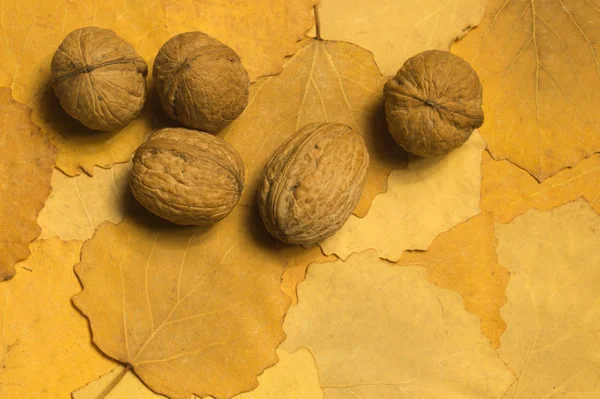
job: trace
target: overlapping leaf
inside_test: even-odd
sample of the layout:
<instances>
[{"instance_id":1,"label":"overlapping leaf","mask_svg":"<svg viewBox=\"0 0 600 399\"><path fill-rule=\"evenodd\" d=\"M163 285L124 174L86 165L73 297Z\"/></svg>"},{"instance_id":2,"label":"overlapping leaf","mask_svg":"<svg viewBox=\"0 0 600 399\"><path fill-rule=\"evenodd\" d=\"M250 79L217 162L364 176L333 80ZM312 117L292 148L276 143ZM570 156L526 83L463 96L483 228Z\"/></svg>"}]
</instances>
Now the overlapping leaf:
<instances>
[{"instance_id":1,"label":"overlapping leaf","mask_svg":"<svg viewBox=\"0 0 600 399\"><path fill-rule=\"evenodd\" d=\"M456 291L462 295L465 309L481 318L481 331L492 343L494 347L498 347L500 343L500 338L506 327L506 323L500 318L500 310L506 301L505 292L510 276L507 270L497 262L496 247L497 242L494 229L494 216L490 213L483 213L459 225L449 231L438 236L432 243L429 249L424 252L419 251L405 252L397 265L419 265L426 269L428 279L440 287Z\"/></svg>"},{"instance_id":2,"label":"overlapping leaf","mask_svg":"<svg viewBox=\"0 0 600 399\"><path fill-rule=\"evenodd\" d=\"M292 354L281 349L277 351L279 362L273 367L268 369L258 378L259 386L251 392L236 395L233 399L319 399L324 396L318 380L318 372L313 358L308 349L302 348ZM119 381L120 376L124 371L124 367L120 366L111 372L73 393L73 399L96 399L105 392L109 392L104 399L161 399L166 397L155 393L143 384L133 373L129 372ZM198 399L194 395L192 399Z\"/></svg>"},{"instance_id":3,"label":"overlapping leaf","mask_svg":"<svg viewBox=\"0 0 600 399\"><path fill-rule=\"evenodd\" d=\"M296 289L297 285L304 280L307 268L313 263L323 263L337 260L336 256L327 256L323 255L320 248L316 246L306 249L300 246L290 246L288 247L283 247L278 250L278 255L286 261L286 267L282 277L281 287L282 291L292 299L292 305L296 305L298 299Z\"/></svg>"},{"instance_id":4,"label":"overlapping leaf","mask_svg":"<svg viewBox=\"0 0 600 399\"><path fill-rule=\"evenodd\" d=\"M95 165L105 167L121 162L126 162L154 125L153 116L155 110L148 107L142 116L118 133L92 132L67 116L54 96L49 82L51 57L62 40L70 31L85 26L93 25L115 30L121 36L132 43L136 50L150 63L161 45L175 34L191 30L201 30L216 37L232 47L240 54L253 79L280 71L285 56L290 54L296 41L310 28L313 18L311 13L315 0L296 0L281 2L266 0L251 0L215 2L207 0L108 0L94 1L70 0L24 1L11 0L3 2L0 12L0 35L5 39L0 42L3 58L0 68L0 86L12 86L16 100L33 107L33 119L60 150L56 165L68 175L77 175L82 170L91 174Z\"/></svg>"},{"instance_id":5,"label":"overlapping leaf","mask_svg":"<svg viewBox=\"0 0 600 399\"><path fill-rule=\"evenodd\" d=\"M552 397L597 398L600 385L600 347L598 343L600 327L600 298L597 293L600 282L600 217L585 200L581 199L547 211L530 210L506 225L497 225L498 251L499 260L512 274L507 290L507 304L502 310L502 317L506 320L508 327L502 338L498 353L518 378L504 398L521 399Z\"/></svg>"},{"instance_id":6,"label":"overlapping leaf","mask_svg":"<svg viewBox=\"0 0 600 399\"><path fill-rule=\"evenodd\" d=\"M284 326L288 337L282 346L290 351L305 346L314 354L326 398L445 398L500 398L514 380L514 376L494 352L486 338L480 333L478 318L466 312L459 294L439 288L427 281L421 267L396 267L378 258L373 250L350 257L346 262L339 261L310 267L305 281L298 286L299 304L289 310Z\"/></svg>"},{"instance_id":7,"label":"overlapping leaf","mask_svg":"<svg viewBox=\"0 0 600 399\"><path fill-rule=\"evenodd\" d=\"M29 254L29 243L39 236L40 229L36 222L37 215L50 191L50 180L56 156L56 148L40 133L40 129L29 120L31 109L14 101L9 88L0 88L0 175L2 179L0 186L0 221L2 225L0 232L0 281L12 278L16 272L14 266L18 261L26 258Z\"/></svg>"},{"instance_id":8,"label":"overlapping leaf","mask_svg":"<svg viewBox=\"0 0 600 399\"><path fill-rule=\"evenodd\" d=\"M407 59L420 52L431 49L449 50L451 43L465 34L480 22L488 0L405 0L401 2L390 0L322 0L319 12L322 23L322 36L327 39L348 41L373 51L376 61L384 75L393 76Z\"/></svg>"},{"instance_id":9,"label":"overlapping leaf","mask_svg":"<svg viewBox=\"0 0 600 399\"><path fill-rule=\"evenodd\" d=\"M275 350L284 337L281 324L290 301L279 289L284 264L270 248L273 244L262 227L258 214L239 205L226 219L211 227L184 228L159 221L141 209L129 215L117 226L106 224L82 248L82 262L74 268L84 288L72 301L89 318L95 343L106 354L124 364L130 364L138 376L155 391L176 398L189 398L192 394L227 398L257 386L256 376L277 361Z\"/></svg>"},{"instance_id":10,"label":"overlapping leaf","mask_svg":"<svg viewBox=\"0 0 600 399\"><path fill-rule=\"evenodd\" d=\"M72 178L67 176L55 169L52 176L52 191L38 217L38 223L42 229L41 239L57 236L64 240L85 240L91 238L97 228L103 222L119 223L125 215L127 205L131 199L129 188L129 180L131 168L131 163L116 165L110 169L100 169L95 172L93 177L82 175Z\"/></svg>"},{"instance_id":11,"label":"overlapping leaf","mask_svg":"<svg viewBox=\"0 0 600 399\"><path fill-rule=\"evenodd\" d=\"M600 115L597 111L600 106L600 30L596 27L600 16L600 5L595 0L547 1L523 0L490 0L485 16L479 27L456 44L452 51L470 61L480 77L484 88L484 109L486 121L481 130L491 152L496 159L509 159L541 181L565 168L574 166L584 158L600 150Z\"/></svg>"},{"instance_id":12,"label":"overlapping leaf","mask_svg":"<svg viewBox=\"0 0 600 399\"><path fill-rule=\"evenodd\" d=\"M82 242L72 241L68 243L55 239L34 242L31 246L31 257L18 265L19 277L0 284L0 366L0 397L4 399L42 398L47 399L63 399L68 397L73 390L114 368L115 364L97 351L92 345L87 321L71 304L71 296L81 289L72 268L78 260Z\"/></svg>"},{"instance_id":13,"label":"overlapping leaf","mask_svg":"<svg viewBox=\"0 0 600 399\"><path fill-rule=\"evenodd\" d=\"M583 196L599 214L600 212L600 153L582 161L574 167L562 171L544 181L540 184L526 172L507 161L495 161L488 154L484 153L482 165L482 194L481 205L482 209L491 211L497 220L503 223L510 222L513 218L529 209L547 210Z\"/></svg>"},{"instance_id":14,"label":"overlapping leaf","mask_svg":"<svg viewBox=\"0 0 600 399\"><path fill-rule=\"evenodd\" d=\"M326 254L335 254L344 259L354 252L360 252L370 248L376 249L379 256L396 262L405 250L412 249L426 250L436 236L479 213L481 174L480 170L482 151L486 145L476 130L470 139L461 147L445 156L433 158L414 158L409 161L408 169L395 171L389 176L388 191L375 199L368 215L362 219L352 216L338 233L323 242L321 246Z\"/></svg>"}]
</instances>

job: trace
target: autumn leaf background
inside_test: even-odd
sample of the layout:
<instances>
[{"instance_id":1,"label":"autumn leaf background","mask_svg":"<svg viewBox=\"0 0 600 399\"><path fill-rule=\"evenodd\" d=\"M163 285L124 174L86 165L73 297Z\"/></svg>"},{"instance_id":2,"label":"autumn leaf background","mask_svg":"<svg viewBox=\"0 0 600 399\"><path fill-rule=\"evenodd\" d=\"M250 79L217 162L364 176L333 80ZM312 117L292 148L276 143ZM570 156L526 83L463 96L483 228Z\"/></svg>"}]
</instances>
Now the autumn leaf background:
<instances>
[{"instance_id":1,"label":"autumn leaf background","mask_svg":"<svg viewBox=\"0 0 600 399\"><path fill-rule=\"evenodd\" d=\"M5 1L0 10L3 62L0 66L0 217L4 223L0 238L0 293L0 398L146 399L171 398L334 398L597 398L600 391L600 347L598 343L600 304L600 120L597 111L600 99L600 2L596 0L374 0L323 0L314 13L316 0L216 0L104 0L92 3L79 0ZM113 29L130 41L150 65L161 44L176 33L202 29L238 51L253 81L248 108L219 134L240 152L246 168L247 186L237 207L225 220L211 227L177 227L155 218L134 202L128 187L132 153L153 129L175 124L162 113L153 93L142 115L119 133L90 132L63 113L48 84L50 58L66 33L87 24ZM308 248L277 243L263 228L254 205L262 168L273 151L301 126L316 121L347 123L364 138L371 156L369 181L353 216L335 236ZM399 150L386 129L382 85L411 55L432 48L451 51L471 63L483 83L485 123L462 147L442 157L422 159Z\"/></svg>"}]
</instances>

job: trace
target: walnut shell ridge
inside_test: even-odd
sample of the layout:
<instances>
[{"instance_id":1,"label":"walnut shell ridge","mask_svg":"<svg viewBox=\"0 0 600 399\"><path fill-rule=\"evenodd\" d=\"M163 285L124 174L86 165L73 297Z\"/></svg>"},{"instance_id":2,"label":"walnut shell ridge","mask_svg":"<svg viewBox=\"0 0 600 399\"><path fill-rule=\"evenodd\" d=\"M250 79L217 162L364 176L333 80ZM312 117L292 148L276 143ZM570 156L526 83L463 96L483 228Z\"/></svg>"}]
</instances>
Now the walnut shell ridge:
<instances>
[{"instance_id":1,"label":"walnut shell ridge","mask_svg":"<svg viewBox=\"0 0 600 399\"><path fill-rule=\"evenodd\" d=\"M340 229L356 207L366 183L368 173L369 155L362 138L347 125L332 123L313 123L302 128L288 139L272 156L266 165L262 182L258 197L258 206L261 217L268 231L279 240L293 244L306 244L318 242L332 235Z\"/></svg>"},{"instance_id":2,"label":"walnut shell ridge","mask_svg":"<svg viewBox=\"0 0 600 399\"><path fill-rule=\"evenodd\" d=\"M199 225L216 222L227 216L239 200L244 186L244 168L241 157L231 145L222 139L211 134L182 128L167 128L156 131L136 152L133 159L133 170L130 186L134 197L147 209L159 217L181 225Z\"/></svg>"},{"instance_id":3,"label":"walnut shell ridge","mask_svg":"<svg viewBox=\"0 0 600 399\"><path fill-rule=\"evenodd\" d=\"M148 70L146 62L137 54L132 45L110 30L97 27L85 27L71 32L62 42L53 57L51 65L53 89L63 109L74 118L90 129L108 131L121 129L138 116L143 108L146 100L146 77Z\"/></svg>"},{"instance_id":4,"label":"walnut shell ridge","mask_svg":"<svg viewBox=\"0 0 600 399\"><path fill-rule=\"evenodd\" d=\"M481 126L484 120L482 106L482 87L474 69L463 59L446 51L430 50L418 54L408 59L394 77L386 83L384 89L386 118L389 130L396 142L407 151L420 156L434 156L449 152L466 142L473 130Z\"/></svg>"},{"instance_id":5,"label":"walnut shell ridge","mask_svg":"<svg viewBox=\"0 0 600 399\"><path fill-rule=\"evenodd\" d=\"M153 76L161 104L167 114L172 118L179 121L184 126L213 133L217 132L237 118L244 110L248 102L250 82L249 76L237 54L234 50L208 35L201 32L187 32L175 36L165 43L159 51L154 63Z\"/></svg>"}]
</instances>

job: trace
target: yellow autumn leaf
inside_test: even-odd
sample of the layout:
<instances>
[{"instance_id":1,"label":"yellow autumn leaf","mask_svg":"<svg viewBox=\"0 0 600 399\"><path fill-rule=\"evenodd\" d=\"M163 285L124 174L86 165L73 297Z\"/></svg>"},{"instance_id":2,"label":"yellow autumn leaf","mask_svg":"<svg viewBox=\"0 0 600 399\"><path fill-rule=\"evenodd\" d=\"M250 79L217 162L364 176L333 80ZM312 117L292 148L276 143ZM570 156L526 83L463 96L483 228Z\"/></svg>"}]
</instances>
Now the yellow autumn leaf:
<instances>
[{"instance_id":1,"label":"yellow autumn leaf","mask_svg":"<svg viewBox=\"0 0 600 399\"><path fill-rule=\"evenodd\" d=\"M464 35L481 21L488 0L404 0L400 2L392 0L323 0L319 7L323 38L331 40L338 40L351 42L368 49L374 53L375 59L384 75L393 76L406 60L416 54L429 49L449 50L452 42Z\"/></svg>"},{"instance_id":2,"label":"yellow autumn leaf","mask_svg":"<svg viewBox=\"0 0 600 399\"><path fill-rule=\"evenodd\" d=\"M510 278L508 270L498 263L496 252L496 241L494 226L494 216L490 213L482 213L448 231L438 236L432 243L427 251L419 251L405 252L397 264L403 266L417 265L425 268L428 280L440 287L458 292L462 295L465 309L469 312L479 317L481 321L481 331L492 343L494 347L498 347L500 343L500 338L506 327L506 323L500 318L500 310L506 301L505 290Z\"/></svg>"},{"instance_id":3,"label":"yellow autumn leaf","mask_svg":"<svg viewBox=\"0 0 600 399\"><path fill-rule=\"evenodd\" d=\"M0 397L4 399L27 399L31 398L58 399L68 398L71 392L92 379L97 378L115 367L115 363L99 353L92 345L88 326L85 318L72 305L70 297L80 290L80 286L73 272L73 265L78 261L82 241L63 242L57 238L31 243L31 257L16 266L20 269L18 278L0 284L0 376Z\"/></svg>"},{"instance_id":4,"label":"yellow autumn leaf","mask_svg":"<svg viewBox=\"0 0 600 399\"><path fill-rule=\"evenodd\" d=\"M129 364L140 378L155 391L176 398L189 398L192 394L225 398L257 387L256 376L277 361L275 350L284 338L281 323L290 301L279 287L284 264L271 249L273 242L265 231L255 210L238 205L226 219L212 226L188 228L169 224L154 217L140 207L134 210L118 225L105 224L82 249L81 262L74 267L84 289L72 299L74 304L89 318L95 344L106 354L124 364Z\"/></svg>"},{"instance_id":5,"label":"yellow autumn leaf","mask_svg":"<svg viewBox=\"0 0 600 399\"><path fill-rule=\"evenodd\" d=\"M323 263L337 260L336 256L324 256L319 246L314 245L309 248L304 248L301 246L290 246L284 245L277 251L279 256L286 261L286 267L282 276L281 287L282 291L292 299L292 305L297 305L297 295L296 288L298 284L304 280L308 266L313 263Z\"/></svg>"},{"instance_id":6,"label":"yellow autumn leaf","mask_svg":"<svg viewBox=\"0 0 600 399\"><path fill-rule=\"evenodd\" d=\"M171 37L184 31L201 30L228 44L238 52L253 79L281 71L284 57L292 52L295 43L313 24L312 8L317 0L294 0L283 2L267 0L229 0L218 2L207 0L104 0L95 1L71 0L48 0L43 3L33 0L7 0L2 3L0 33L4 39L0 43L3 60L0 70L0 86L11 86L17 101L29 105L33 110L33 119L60 150L57 165L62 171L71 176L79 174L81 170L91 174L94 166L108 167L116 163L126 162L155 124L153 115L156 108L156 99L152 96L152 103L137 120L119 132L107 133L91 131L69 117L60 107L50 85L50 60L64 37L72 30L91 25L112 29L132 44L150 66L160 46Z\"/></svg>"},{"instance_id":7,"label":"yellow autumn leaf","mask_svg":"<svg viewBox=\"0 0 600 399\"><path fill-rule=\"evenodd\" d=\"M29 255L29 243L39 236L40 229L35 220L50 192L50 179L56 156L56 149L40 132L40 128L30 121L31 109L14 101L9 88L0 88L0 175L2 179L0 186L0 220L2 224L0 231L0 282L11 278L16 274L15 264Z\"/></svg>"},{"instance_id":8,"label":"yellow autumn leaf","mask_svg":"<svg viewBox=\"0 0 600 399\"><path fill-rule=\"evenodd\" d=\"M284 329L288 337L282 346L289 351L302 347L308 348L315 358L325 398L429 398L433 399L500 398L512 383L514 377L490 346L488 341L480 332L478 318L464 310L461 296L457 293L439 288L426 280L424 268L414 266L398 267L378 258L374 250L350 256L346 262L339 261L310 267L305 281L298 286L299 304L289 310L284 323Z\"/></svg>"},{"instance_id":9,"label":"yellow autumn leaf","mask_svg":"<svg viewBox=\"0 0 600 399\"><path fill-rule=\"evenodd\" d=\"M600 297L597 292L600 281L600 217L585 200L581 199L547 211L531 210L515 218L510 224L496 226L498 260L512 273L506 292L508 302L502 310L502 317L506 320L508 327L502 338L498 353L518 378L506 395L505 399L556 398L597 399L600 385L600 348L598 344L600 328Z\"/></svg>"},{"instance_id":10,"label":"yellow autumn leaf","mask_svg":"<svg viewBox=\"0 0 600 399\"><path fill-rule=\"evenodd\" d=\"M600 154L596 154L582 161L574 167L561 171L539 184L531 175L507 161L496 161L486 152L483 157L482 168L482 191L481 205L482 209L491 211L499 222L506 223L510 222L513 218L529 209L547 210L583 196L599 214L600 212Z\"/></svg>"},{"instance_id":11,"label":"yellow autumn leaf","mask_svg":"<svg viewBox=\"0 0 600 399\"><path fill-rule=\"evenodd\" d=\"M280 348L277 352L280 361L274 366L266 370L262 375L258 376L259 386L250 392L237 395L232 399L319 399L324 396L318 380L318 371L311 353L306 348L301 348L292 355ZM126 375L120 376L125 371L122 365L107 374L71 394L73 399L96 399L105 391L109 393L103 399L162 399L167 397L155 393L143 384L134 373L128 371Z\"/></svg>"},{"instance_id":12,"label":"yellow autumn leaf","mask_svg":"<svg viewBox=\"0 0 600 399\"><path fill-rule=\"evenodd\" d=\"M520 0L490 0L485 16L480 26L454 46L452 51L469 61L480 76L484 89L483 105L486 119L481 131L494 158L510 160L541 181L568 167L574 166L583 159L600 150L600 65L598 53L600 49L600 31L597 26L600 15L600 4L592 0L548 1Z\"/></svg>"},{"instance_id":13,"label":"yellow autumn leaf","mask_svg":"<svg viewBox=\"0 0 600 399\"><path fill-rule=\"evenodd\" d=\"M86 240L92 237L96 229L102 222L107 221L116 224L124 218L128 203L132 199L129 188L129 181L131 170L131 163L116 165L110 169L98 169L93 176L82 175L72 178L67 176L55 169L52 176L52 192L45 202L44 207L40 213L37 220L42 230L41 239L57 236L64 240Z\"/></svg>"},{"instance_id":14,"label":"yellow autumn leaf","mask_svg":"<svg viewBox=\"0 0 600 399\"><path fill-rule=\"evenodd\" d=\"M463 146L447 155L433 158L410 158L407 169L394 171L390 175L388 182L388 191L375 199L367 216L363 218L352 216L336 234L320 244L326 254L335 254L343 259L355 252L361 252L370 248L376 249L380 257L396 262L405 250L413 249L426 250L436 236L479 213L481 175L480 171L481 159L485 144L480 135L475 130L473 135Z\"/></svg>"},{"instance_id":15,"label":"yellow autumn leaf","mask_svg":"<svg viewBox=\"0 0 600 399\"><path fill-rule=\"evenodd\" d=\"M385 190L388 174L393 169L405 168L406 164L406 155L395 143L388 132L383 107L383 86L386 80L380 73L370 52L350 43L324 41L305 38L298 46L296 52L286 63L280 75L259 79L251 88L249 104L244 113L220 135L228 141L241 153L246 169L246 186L241 203L254 203L256 193L261 181L264 166L272 154L286 139L300 128L312 122L335 122L349 125L363 137L370 154L369 177L360 202L355 211L359 215L365 215L374 196Z\"/></svg>"}]
</instances>

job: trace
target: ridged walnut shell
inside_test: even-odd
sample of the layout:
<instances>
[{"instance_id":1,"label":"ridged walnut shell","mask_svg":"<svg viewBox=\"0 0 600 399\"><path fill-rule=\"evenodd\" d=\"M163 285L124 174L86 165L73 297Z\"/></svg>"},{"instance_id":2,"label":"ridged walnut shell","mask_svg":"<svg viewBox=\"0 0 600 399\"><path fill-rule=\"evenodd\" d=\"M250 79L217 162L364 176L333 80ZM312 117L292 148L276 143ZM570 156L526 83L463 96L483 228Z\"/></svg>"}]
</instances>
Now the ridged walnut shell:
<instances>
[{"instance_id":1,"label":"ridged walnut shell","mask_svg":"<svg viewBox=\"0 0 600 399\"><path fill-rule=\"evenodd\" d=\"M146 77L148 70L144 59L140 57L129 43L110 30L97 27L85 27L71 32L62 42L53 57L51 65L53 89L63 108L67 113L90 129L106 131L118 130L124 127L139 115L146 101Z\"/></svg>"},{"instance_id":2,"label":"ridged walnut shell","mask_svg":"<svg viewBox=\"0 0 600 399\"><path fill-rule=\"evenodd\" d=\"M332 235L339 230L352 213L360 198L367 179L369 156L363 139L347 125L331 123L315 123L303 127L286 141L272 156L265 167L263 179L258 198L258 206L261 217L268 231L279 240L293 244L306 244L318 242Z\"/></svg>"},{"instance_id":3,"label":"ridged walnut shell","mask_svg":"<svg viewBox=\"0 0 600 399\"><path fill-rule=\"evenodd\" d=\"M219 221L229 214L240 198L244 184L244 167L240 156L232 146L222 139L211 134L182 128L165 128L154 133L136 152L133 159L133 172L130 184L134 197L146 208L159 217L181 225L200 225Z\"/></svg>"},{"instance_id":4,"label":"ridged walnut shell","mask_svg":"<svg viewBox=\"0 0 600 399\"><path fill-rule=\"evenodd\" d=\"M407 151L420 156L433 156L443 154L461 146L470 136L473 130L481 126L484 120L482 106L482 87L474 69L463 59L446 51L433 50L420 53L408 59L394 77L387 82L384 89L386 118L389 130L396 142Z\"/></svg>"},{"instance_id":5,"label":"ridged walnut shell","mask_svg":"<svg viewBox=\"0 0 600 399\"><path fill-rule=\"evenodd\" d=\"M234 50L208 35L201 32L187 32L175 36L165 43L159 51L154 63L153 76L161 104L167 114L185 126L213 133L217 132L237 118L244 110L248 101L250 81L249 76L237 54Z\"/></svg>"}]
</instances>

